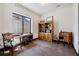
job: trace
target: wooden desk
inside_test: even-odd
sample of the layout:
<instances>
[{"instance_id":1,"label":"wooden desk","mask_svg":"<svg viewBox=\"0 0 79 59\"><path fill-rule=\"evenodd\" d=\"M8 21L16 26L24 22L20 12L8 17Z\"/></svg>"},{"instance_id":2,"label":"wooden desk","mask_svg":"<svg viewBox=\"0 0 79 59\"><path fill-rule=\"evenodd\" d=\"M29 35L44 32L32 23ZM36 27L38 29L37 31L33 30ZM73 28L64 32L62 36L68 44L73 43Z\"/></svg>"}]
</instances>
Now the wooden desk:
<instances>
[{"instance_id":1,"label":"wooden desk","mask_svg":"<svg viewBox=\"0 0 79 59\"><path fill-rule=\"evenodd\" d=\"M65 42L69 44L72 43L72 32L60 32L59 35L59 37L63 37L64 41Z\"/></svg>"},{"instance_id":2,"label":"wooden desk","mask_svg":"<svg viewBox=\"0 0 79 59\"><path fill-rule=\"evenodd\" d=\"M22 36L21 34L22 42L25 44L29 44L27 43L32 42L33 36L33 34L23 34Z\"/></svg>"}]
</instances>

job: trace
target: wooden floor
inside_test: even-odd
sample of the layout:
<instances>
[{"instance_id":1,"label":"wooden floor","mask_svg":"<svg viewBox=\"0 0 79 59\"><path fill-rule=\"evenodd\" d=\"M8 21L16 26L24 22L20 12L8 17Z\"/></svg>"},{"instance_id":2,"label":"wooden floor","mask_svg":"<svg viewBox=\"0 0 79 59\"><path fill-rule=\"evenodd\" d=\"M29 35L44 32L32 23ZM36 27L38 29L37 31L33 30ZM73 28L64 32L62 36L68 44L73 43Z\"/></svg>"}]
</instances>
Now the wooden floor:
<instances>
[{"instance_id":1,"label":"wooden floor","mask_svg":"<svg viewBox=\"0 0 79 59\"><path fill-rule=\"evenodd\" d=\"M46 41L38 40L36 40L34 41L28 45L24 46L23 51L18 54L18 56L76 56L76 54L74 50L70 45L70 47L67 45L64 46L64 44L60 43L59 44L55 42L51 43Z\"/></svg>"}]
</instances>

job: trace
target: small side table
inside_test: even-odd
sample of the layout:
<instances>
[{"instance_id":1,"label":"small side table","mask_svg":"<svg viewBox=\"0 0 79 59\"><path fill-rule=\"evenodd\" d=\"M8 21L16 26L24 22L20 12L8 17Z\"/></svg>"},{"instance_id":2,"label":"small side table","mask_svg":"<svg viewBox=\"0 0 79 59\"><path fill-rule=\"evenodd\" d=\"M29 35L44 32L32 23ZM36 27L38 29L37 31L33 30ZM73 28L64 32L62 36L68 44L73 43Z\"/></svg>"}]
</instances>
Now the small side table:
<instances>
[{"instance_id":1,"label":"small side table","mask_svg":"<svg viewBox=\"0 0 79 59\"><path fill-rule=\"evenodd\" d=\"M69 43L67 44L72 44L72 32L60 32L59 35L59 39L60 37L63 41L64 42Z\"/></svg>"}]
</instances>

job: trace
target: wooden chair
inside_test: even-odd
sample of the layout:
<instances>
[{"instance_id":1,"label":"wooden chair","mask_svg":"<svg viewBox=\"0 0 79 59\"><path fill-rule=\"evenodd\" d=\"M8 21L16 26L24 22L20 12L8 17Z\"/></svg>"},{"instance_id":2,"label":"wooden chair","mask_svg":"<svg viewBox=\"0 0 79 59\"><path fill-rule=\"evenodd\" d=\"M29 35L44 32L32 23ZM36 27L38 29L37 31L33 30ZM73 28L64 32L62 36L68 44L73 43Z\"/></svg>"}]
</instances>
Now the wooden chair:
<instances>
[{"instance_id":1,"label":"wooden chair","mask_svg":"<svg viewBox=\"0 0 79 59\"><path fill-rule=\"evenodd\" d=\"M3 38L3 48L1 50L3 51L3 55L5 51L9 50L11 54L12 55L13 55L14 49L18 46L20 45L22 50L21 39L20 37L19 39L19 43L14 44L12 43L15 43L14 40L10 40L12 39L13 39L13 38L12 34L8 33L6 34L2 34Z\"/></svg>"}]
</instances>

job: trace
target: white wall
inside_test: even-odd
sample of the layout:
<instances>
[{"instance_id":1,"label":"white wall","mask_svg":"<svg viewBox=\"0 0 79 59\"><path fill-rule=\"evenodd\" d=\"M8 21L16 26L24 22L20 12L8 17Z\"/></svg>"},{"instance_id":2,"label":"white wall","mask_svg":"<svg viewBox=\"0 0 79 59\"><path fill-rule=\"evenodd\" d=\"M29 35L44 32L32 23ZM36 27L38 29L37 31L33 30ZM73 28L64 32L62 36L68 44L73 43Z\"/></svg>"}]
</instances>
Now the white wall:
<instances>
[{"instance_id":1,"label":"white wall","mask_svg":"<svg viewBox=\"0 0 79 59\"><path fill-rule=\"evenodd\" d=\"M31 30L34 35L34 38L37 38L38 37L38 23L40 19L40 15L39 15L23 7L23 6L17 4L12 4L12 3L4 3L4 4L0 4L0 6L2 7L0 11L1 14L0 15L1 17L0 17L0 21L3 21L3 23L1 24L1 22L0 23L1 24L0 26L0 32L2 33L2 30L3 30L3 32L13 32L13 30L12 30L12 13L17 13L25 16L28 16L31 17L32 20L32 26L31 27L33 28ZM4 27L1 27L1 25ZM3 23L5 23L3 24ZM3 14L3 15L2 14ZM2 16L1 15L2 15ZM1 19L2 18L2 19ZM3 25L4 25L4 26ZM4 30L3 30L4 29Z\"/></svg>"},{"instance_id":2,"label":"white wall","mask_svg":"<svg viewBox=\"0 0 79 59\"><path fill-rule=\"evenodd\" d=\"M4 31L2 23L4 24L2 18L2 13L3 15L2 10L2 5L0 3L0 33L2 33ZM1 30L1 28L2 28L2 29Z\"/></svg>"},{"instance_id":3,"label":"white wall","mask_svg":"<svg viewBox=\"0 0 79 59\"><path fill-rule=\"evenodd\" d=\"M79 53L78 50L78 39L79 41L78 32L78 4L73 4L73 27L74 39L73 43L75 48L77 52L78 53Z\"/></svg>"},{"instance_id":4,"label":"white wall","mask_svg":"<svg viewBox=\"0 0 79 59\"><path fill-rule=\"evenodd\" d=\"M0 4L0 33L2 33L6 31L8 32L9 30L9 25L7 24L9 21L6 22L6 21L8 18L9 17L5 18L6 16L6 14L9 15L4 11L8 11L6 10L8 9L5 10L5 5L4 4ZM6 25L7 25L7 26L6 27ZM6 30L5 31L5 29L6 29Z\"/></svg>"},{"instance_id":5,"label":"white wall","mask_svg":"<svg viewBox=\"0 0 79 59\"><path fill-rule=\"evenodd\" d=\"M79 2L78 4L78 55L79 53Z\"/></svg>"}]
</instances>

